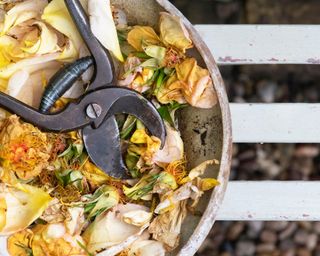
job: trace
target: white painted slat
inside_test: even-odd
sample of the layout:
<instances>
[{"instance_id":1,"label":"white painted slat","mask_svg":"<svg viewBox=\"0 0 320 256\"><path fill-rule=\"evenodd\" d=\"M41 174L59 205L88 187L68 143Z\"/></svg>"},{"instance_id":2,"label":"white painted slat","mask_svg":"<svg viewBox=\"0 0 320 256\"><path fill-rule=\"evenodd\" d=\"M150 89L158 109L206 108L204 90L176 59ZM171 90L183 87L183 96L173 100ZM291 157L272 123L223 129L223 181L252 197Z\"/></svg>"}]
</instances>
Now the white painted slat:
<instances>
[{"instance_id":1,"label":"white painted slat","mask_svg":"<svg viewBox=\"0 0 320 256\"><path fill-rule=\"evenodd\" d=\"M264 221L273 220L308 221L320 221L320 182L304 181L288 181L284 182L278 181L230 181L225 196L223 203L218 213L218 220L262 220Z\"/></svg>"},{"instance_id":2,"label":"white painted slat","mask_svg":"<svg viewBox=\"0 0 320 256\"><path fill-rule=\"evenodd\" d=\"M232 103L230 104L233 133L233 141L237 143L304 143L320 143L320 104L288 103L265 104L259 103L254 104Z\"/></svg>"},{"instance_id":3,"label":"white painted slat","mask_svg":"<svg viewBox=\"0 0 320 256\"><path fill-rule=\"evenodd\" d=\"M320 64L320 25L196 25L196 28L200 33L211 50L218 64L224 65L233 64L291 64Z\"/></svg>"}]
</instances>

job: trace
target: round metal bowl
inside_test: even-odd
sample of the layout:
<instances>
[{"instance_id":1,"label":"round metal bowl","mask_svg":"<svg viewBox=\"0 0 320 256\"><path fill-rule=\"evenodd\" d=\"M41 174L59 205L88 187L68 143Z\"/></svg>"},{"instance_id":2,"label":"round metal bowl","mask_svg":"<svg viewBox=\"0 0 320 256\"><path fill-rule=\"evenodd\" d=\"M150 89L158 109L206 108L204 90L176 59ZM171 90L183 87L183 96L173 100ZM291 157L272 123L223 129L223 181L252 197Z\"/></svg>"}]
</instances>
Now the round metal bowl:
<instances>
[{"instance_id":1,"label":"round metal bowl","mask_svg":"<svg viewBox=\"0 0 320 256\"><path fill-rule=\"evenodd\" d=\"M221 184L212 191L207 193L201 198L198 209L202 214L201 216L189 215L183 223L180 245L171 255L181 255L185 256L195 254L209 232L215 220L219 207L222 202L225 193L228 180L232 153L231 121L228 101L222 77L211 53L199 35L188 20L167 0L112 0L112 4L122 9L126 14L130 25L146 25L153 26L156 30L160 11L166 11L181 18L190 34L195 46L188 54L196 58L201 66L207 67L210 72L218 98L218 104L212 109L206 110L189 107L181 111L179 117L179 125L185 145L186 155L189 167L193 167L205 160L212 159L216 159L220 161L220 165L213 167L207 169L205 176L217 178Z\"/></svg>"}]
</instances>

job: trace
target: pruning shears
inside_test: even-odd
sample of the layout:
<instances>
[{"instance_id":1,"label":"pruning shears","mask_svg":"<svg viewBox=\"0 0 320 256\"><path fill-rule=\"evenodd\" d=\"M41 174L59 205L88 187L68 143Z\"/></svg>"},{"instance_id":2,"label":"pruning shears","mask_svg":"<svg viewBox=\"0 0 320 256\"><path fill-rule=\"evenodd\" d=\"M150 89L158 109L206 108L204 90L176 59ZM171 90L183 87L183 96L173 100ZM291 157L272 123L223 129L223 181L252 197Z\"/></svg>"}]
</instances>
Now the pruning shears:
<instances>
[{"instance_id":1,"label":"pruning shears","mask_svg":"<svg viewBox=\"0 0 320 256\"><path fill-rule=\"evenodd\" d=\"M77 28L88 48L92 56L90 61L87 57L87 64L83 71L88 68L91 64L94 65L94 75L85 93L75 102L70 103L62 110L56 113L48 113L47 106L55 102L50 102L50 98L43 97L39 111L3 93L0 93L0 106L11 112L16 114L26 121L33 124L43 130L51 132L66 132L81 129L83 139L86 150L91 160L106 173L112 177L124 179L128 177L128 171L122 158L119 131L115 117L115 114L126 113L134 116L141 120L148 129L151 134L159 138L163 147L166 135L165 127L162 118L153 104L139 93L127 88L116 86L115 79L115 74L112 60L108 51L99 42L93 34L90 28L88 18L83 8L78 0L65 0L65 3L72 18ZM67 68L65 67L56 74L64 73L66 84L70 87L77 78L74 74L66 72ZM76 67L68 67L72 71L77 71ZM58 96L62 96L63 90L58 91ZM58 76L54 75L53 79Z\"/></svg>"}]
</instances>

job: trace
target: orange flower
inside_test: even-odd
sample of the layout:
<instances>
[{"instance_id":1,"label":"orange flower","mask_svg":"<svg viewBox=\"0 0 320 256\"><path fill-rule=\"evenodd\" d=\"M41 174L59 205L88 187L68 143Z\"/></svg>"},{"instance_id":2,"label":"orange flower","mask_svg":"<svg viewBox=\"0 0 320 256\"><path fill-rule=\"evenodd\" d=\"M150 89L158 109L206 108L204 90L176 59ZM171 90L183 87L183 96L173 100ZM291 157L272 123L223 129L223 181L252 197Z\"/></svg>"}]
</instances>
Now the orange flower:
<instances>
[{"instance_id":1,"label":"orange flower","mask_svg":"<svg viewBox=\"0 0 320 256\"><path fill-rule=\"evenodd\" d=\"M3 162L2 166L5 172L13 171L20 179L28 179L33 178L38 175L48 164L48 160L50 157L51 145L48 140L47 135L30 124L20 122L17 116L14 115L5 120L1 128L0 137L0 157Z\"/></svg>"}]
</instances>

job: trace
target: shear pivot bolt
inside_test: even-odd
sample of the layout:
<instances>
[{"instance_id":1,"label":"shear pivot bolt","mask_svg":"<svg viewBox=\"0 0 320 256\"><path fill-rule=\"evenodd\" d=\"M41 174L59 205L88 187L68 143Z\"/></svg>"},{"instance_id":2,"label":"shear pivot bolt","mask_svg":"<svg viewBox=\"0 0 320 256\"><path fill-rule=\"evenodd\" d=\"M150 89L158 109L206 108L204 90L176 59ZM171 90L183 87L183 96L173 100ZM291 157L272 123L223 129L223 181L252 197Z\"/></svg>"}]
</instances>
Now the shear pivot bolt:
<instances>
[{"instance_id":1,"label":"shear pivot bolt","mask_svg":"<svg viewBox=\"0 0 320 256\"><path fill-rule=\"evenodd\" d=\"M102 111L101 106L95 103L92 103L88 105L86 109L86 113L89 118L94 119L98 118L101 114Z\"/></svg>"}]
</instances>

